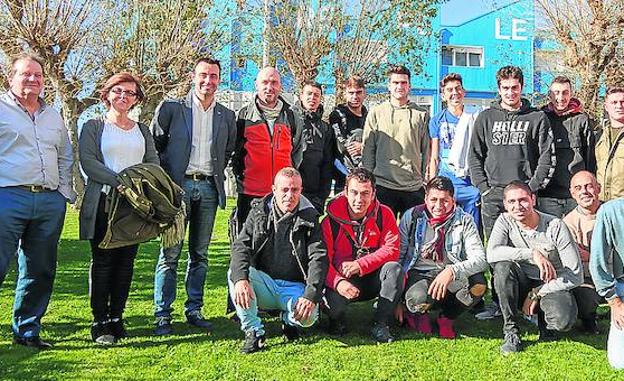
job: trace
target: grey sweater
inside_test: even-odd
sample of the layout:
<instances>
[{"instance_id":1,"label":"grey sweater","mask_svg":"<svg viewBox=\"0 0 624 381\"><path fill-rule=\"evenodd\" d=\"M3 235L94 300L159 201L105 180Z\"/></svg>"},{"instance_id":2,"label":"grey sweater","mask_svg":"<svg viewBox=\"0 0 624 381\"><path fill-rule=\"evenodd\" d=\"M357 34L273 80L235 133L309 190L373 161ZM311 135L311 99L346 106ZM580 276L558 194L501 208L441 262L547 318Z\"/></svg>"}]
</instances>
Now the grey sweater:
<instances>
[{"instance_id":1,"label":"grey sweater","mask_svg":"<svg viewBox=\"0 0 624 381\"><path fill-rule=\"evenodd\" d=\"M553 292L569 290L578 286L583 282L583 273L581 261L577 246L565 223L560 219L550 215L537 212L539 216L539 222L537 228L531 232L521 229L515 220L507 213L501 214L496 221L488 242L487 253L487 259L490 264L503 261L510 261L517 262L529 278L539 280L541 275L539 269L532 259L532 250L538 250L547 253L547 258L554 266L556 273L556 278L543 285L538 293L541 297Z\"/></svg>"}]
</instances>

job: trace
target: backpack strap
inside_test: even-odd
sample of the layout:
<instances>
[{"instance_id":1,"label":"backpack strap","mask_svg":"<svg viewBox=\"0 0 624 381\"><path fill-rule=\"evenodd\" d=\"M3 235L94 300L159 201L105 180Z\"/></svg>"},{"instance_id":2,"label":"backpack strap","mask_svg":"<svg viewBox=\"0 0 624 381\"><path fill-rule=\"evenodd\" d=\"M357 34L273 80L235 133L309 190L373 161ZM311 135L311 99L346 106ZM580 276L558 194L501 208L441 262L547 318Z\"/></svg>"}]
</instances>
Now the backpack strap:
<instances>
[{"instance_id":1,"label":"backpack strap","mask_svg":"<svg viewBox=\"0 0 624 381\"><path fill-rule=\"evenodd\" d=\"M417 217L419 213L418 209L415 206L412 210L411 216L412 218L411 223L409 227L408 238L408 250L410 250L414 248L415 244L415 234L417 222L418 221Z\"/></svg>"},{"instance_id":2,"label":"backpack strap","mask_svg":"<svg viewBox=\"0 0 624 381\"><path fill-rule=\"evenodd\" d=\"M333 218L329 217L329 225L330 223L332 241L336 242L335 241L336 238L340 229L340 224L336 221ZM376 220L376 224L381 233L383 230L383 218L382 211L381 207L380 207L377 212ZM351 242L352 246L356 244L352 242ZM351 241L350 237L349 240Z\"/></svg>"}]
</instances>

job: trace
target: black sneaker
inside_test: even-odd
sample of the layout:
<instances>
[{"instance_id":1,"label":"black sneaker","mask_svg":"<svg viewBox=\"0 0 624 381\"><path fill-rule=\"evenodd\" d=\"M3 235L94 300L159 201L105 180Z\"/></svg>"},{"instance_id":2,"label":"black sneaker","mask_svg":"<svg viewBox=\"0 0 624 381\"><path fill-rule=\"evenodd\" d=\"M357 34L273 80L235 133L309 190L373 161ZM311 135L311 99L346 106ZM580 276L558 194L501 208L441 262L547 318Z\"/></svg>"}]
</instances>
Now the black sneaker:
<instances>
[{"instance_id":1,"label":"black sneaker","mask_svg":"<svg viewBox=\"0 0 624 381\"><path fill-rule=\"evenodd\" d=\"M108 322L94 322L91 327L91 335L92 339L96 344L105 345L111 345L115 343L115 338L110 331Z\"/></svg>"},{"instance_id":2,"label":"black sneaker","mask_svg":"<svg viewBox=\"0 0 624 381\"><path fill-rule=\"evenodd\" d=\"M170 317L157 317L156 320L154 334L158 336L162 336L171 335L173 332L173 330Z\"/></svg>"},{"instance_id":3,"label":"black sneaker","mask_svg":"<svg viewBox=\"0 0 624 381\"><path fill-rule=\"evenodd\" d=\"M248 354L262 350L265 346L266 339L264 335L256 336L255 331L251 330L245 333L245 340L240 352L244 354Z\"/></svg>"},{"instance_id":4,"label":"black sneaker","mask_svg":"<svg viewBox=\"0 0 624 381\"><path fill-rule=\"evenodd\" d=\"M328 333L332 336L339 336L337 337L343 336L348 332L347 327L343 319L330 319L328 330Z\"/></svg>"},{"instance_id":5,"label":"black sneaker","mask_svg":"<svg viewBox=\"0 0 624 381\"><path fill-rule=\"evenodd\" d=\"M560 338L559 337L556 331L544 328L540 328L539 337L538 336L538 341L543 342L551 342L556 341Z\"/></svg>"},{"instance_id":6,"label":"black sneaker","mask_svg":"<svg viewBox=\"0 0 624 381\"><path fill-rule=\"evenodd\" d=\"M538 315L538 326L539 334L538 341L543 342L552 342L558 340L558 336L556 331L548 329L546 321L543 313L539 312Z\"/></svg>"},{"instance_id":7,"label":"black sneaker","mask_svg":"<svg viewBox=\"0 0 624 381\"><path fill-rule=\"evenodd\" d=\"M517 333L513 332L508 332L510 333L505 334L504 341L500 348L501 354L506 355L519 352L522 350L522 343Z\"/></svg>"},{"instance_id":8,"label":"black sneaker","mask_svg":"<svg viewBox=\"0 0 624 381\"><path fill-rule=\"evenodd\" d=\"M371 330L371 334L374 340L378 343L389 343L395 341L394 337L390 334L390 330L388 325L381 324L379 323L375 323Z\"/></svg>"},{"instance_id":9,"label":"black sneaker","mask_svg":"<svg viewBox=\"0 0 624 381\"><path fill-rule=\"evenodd\" d=\"M118 340L123 339L128 337L128 334L125 328L123 320L120 318L114 318L116 319L111 319L108 325L110 333L110 334L114 336L116 340Z\"/></svg>"},{"instance_id":10,"label":"black sneaker","mask_svg":"<svg viewBox=\"0 0 624 381\"><path fill-rule=\"evenodd\" d=\"M41 350L45 350L53 348L53 345L49 343L42 340L39 336L31 337L23 337L13 336L13 343L19 345L33 348Z\"/></svg>"},{"instance_id":11,"label":"black sneaker","mask_svg":"<svg viewBox=\"0 0 624 381\"><path fill-rule=\"evenodd\" d=\"M302 333L299 328L293 325L282 323L282 331L288 342L289 341L294 341L298 339L302 336Z\"/></svg>"},{"instance_id":12,"label":"black sneaker","mask_svg":"<svg viewBox=\"0 0 624 381\"><path fill-rule=\"evenodd\" d=\"M203 329L207 331L212 331L213 327L212 323L211 323L203 317L203 316L200 311L194 311L192 312L191 312L186 315L187 321L187 323L196 327Z\"/></svg>"}]
</instances>

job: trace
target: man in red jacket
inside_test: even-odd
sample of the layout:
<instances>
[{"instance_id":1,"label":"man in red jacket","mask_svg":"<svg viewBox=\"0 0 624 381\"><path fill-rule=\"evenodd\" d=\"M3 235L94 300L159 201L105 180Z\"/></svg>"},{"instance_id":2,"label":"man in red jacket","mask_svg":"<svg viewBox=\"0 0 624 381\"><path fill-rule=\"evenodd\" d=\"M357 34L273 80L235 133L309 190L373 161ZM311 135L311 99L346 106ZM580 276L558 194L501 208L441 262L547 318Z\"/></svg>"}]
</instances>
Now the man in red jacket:
<instances>
[{"instance_id":1,"label":"man in red jacket","mask_svg":"<svg viewBox=\"0 0 624 381\"><path fill-rule=\"evenodd\" d=\"M376 199L375 188L375 177L368 169L356 168L347 177L344 192L329 203L327 209L328 214L321 223L323 238L326 244L329 262L329 271L326 279L328 312L330 319L330 333L334 335L342 335L346 333L345 317L348 304L352 302L369 300L379 297L374 317L374 323L371 333L376 342L391 342L395 340L390 333L388 323L392 317L394 308L401 294L402 288L401 266L398 262L399 254L399 234L395 216L391 210Z\"/></svg>"}]
</instances>

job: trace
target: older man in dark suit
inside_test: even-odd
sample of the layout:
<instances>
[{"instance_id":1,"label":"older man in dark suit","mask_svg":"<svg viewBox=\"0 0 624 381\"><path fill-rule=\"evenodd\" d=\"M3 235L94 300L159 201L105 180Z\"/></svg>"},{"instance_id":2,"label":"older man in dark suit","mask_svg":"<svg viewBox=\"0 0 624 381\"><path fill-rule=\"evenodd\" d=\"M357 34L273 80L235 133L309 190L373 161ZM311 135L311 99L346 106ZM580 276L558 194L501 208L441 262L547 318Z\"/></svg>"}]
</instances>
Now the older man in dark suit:
<instances>
[{"instance_id":1,"label":"older man in dark suit","mask_svg":"<svg viewBox=\"0 0 624 381\"><path fill-rule=\"evenodd\" d=\"M166 100L157 108L152 124L155 143L163 167L173 180L185 190L185 202L187 206L187 225L189 229L189 257L186 275L187 300L185 305L187 323L209 331L213 326L202 316L203 292L208 265L207 253L215 220L217 206L225 208L224 170L234 149L236 136L236 124L234 112L215 101L215 94L220 83L220 62L210 58L201 58L197 62L191 75L194 87L184 99ZM172 304L175 299L177 267L182 248L181 244L161 251L156 269L154 291L156 325L155 334L160 335L172 334L171 316Z\"/></svg>"}]
</instances>

